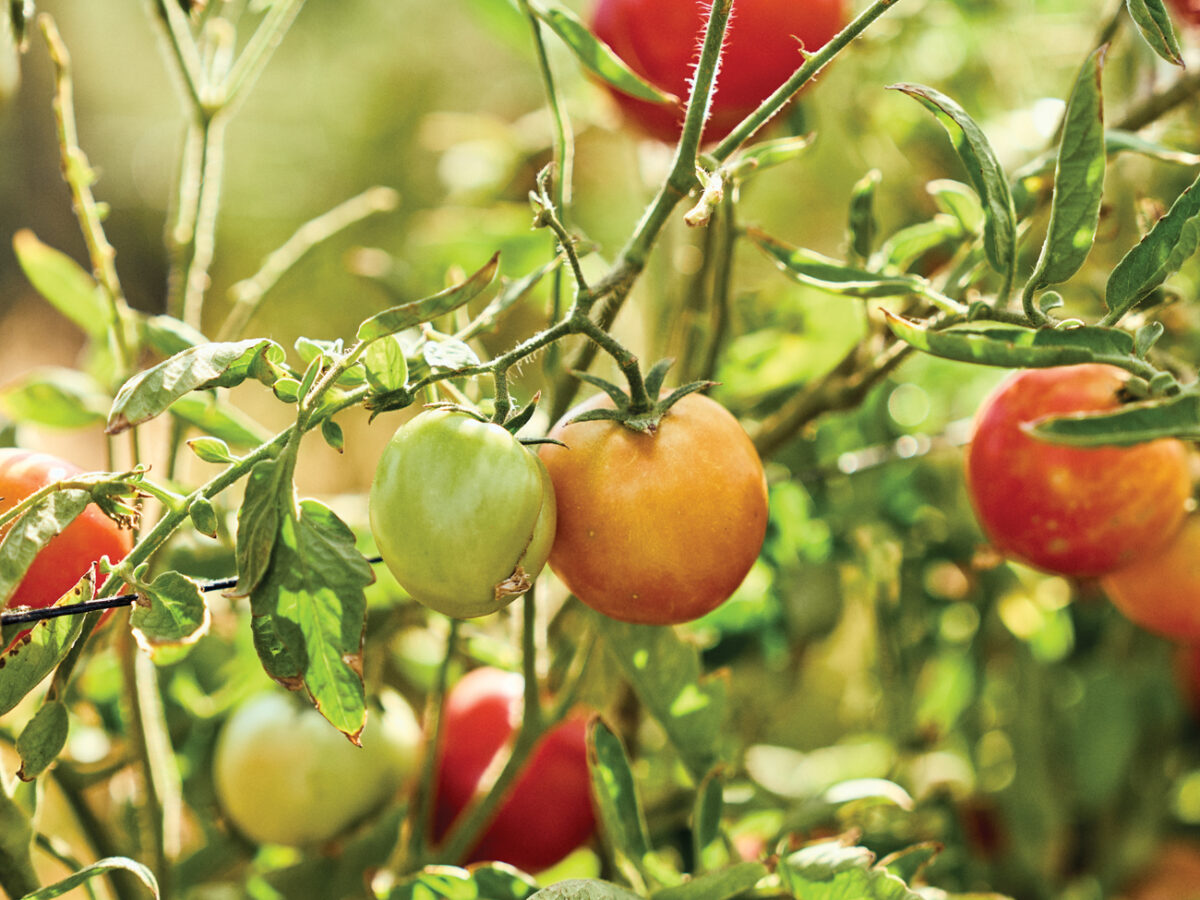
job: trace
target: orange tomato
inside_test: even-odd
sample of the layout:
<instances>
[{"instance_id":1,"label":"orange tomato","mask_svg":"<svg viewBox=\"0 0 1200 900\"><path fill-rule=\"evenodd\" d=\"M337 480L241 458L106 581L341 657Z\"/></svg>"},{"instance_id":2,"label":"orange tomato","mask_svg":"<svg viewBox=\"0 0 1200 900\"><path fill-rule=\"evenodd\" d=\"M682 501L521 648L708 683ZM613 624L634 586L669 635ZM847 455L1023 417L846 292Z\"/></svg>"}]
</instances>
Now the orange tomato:
<instances>
[{"instance_id":1,"label":"orange tomato","mask_svg":"<svg viewBox=\"0 0 1200 900\"><path fill-rule=\"evenodd\" d=\"M557 533L548 564L564 583L585 604L617 620L645 624L672 624L694 620L720 605L736 590L757 557L765 535L768 514L766 482L759 455L736 419L715 401L694 392L672 405L653 434L638 433L610 420L557 425L549 435L567 446L543 445L540 453L554 484L557 501ZM581 405L564 419L612 402L602 394Z\"/></svg>"},{"instance_id":2,"label":"orange tomato","mask_svg":"<svg viewBox=\"0 0 1200 900\"><path fill-rule=\"evenodd\" d=\"M1101 584L1113 604L1130 620L1147 629L1174 640L1190 642L1200 641L1200 514L1189 515L1172 540L1155 552L1148 553L1101 579Z\"/></svg>"}]
</instances>

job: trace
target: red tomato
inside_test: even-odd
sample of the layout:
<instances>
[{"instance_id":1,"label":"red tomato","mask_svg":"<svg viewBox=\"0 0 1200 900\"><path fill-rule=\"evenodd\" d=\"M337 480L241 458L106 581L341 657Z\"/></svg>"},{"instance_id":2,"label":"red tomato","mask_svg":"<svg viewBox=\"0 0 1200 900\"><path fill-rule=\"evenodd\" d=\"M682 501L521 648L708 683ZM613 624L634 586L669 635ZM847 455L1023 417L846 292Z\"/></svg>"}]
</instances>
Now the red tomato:
<instances>
[{"instance_id":1,"label":"red tomato","mask_svg":"<svg viewBox=\"0 0 1200 900\"><path fill-rule=\"evenodd\" d=\"M1200 0L1170 0L1170 4L1176 14L1185 24L1193 26L1200 25Z\"/></svg>"},{"instance_id":2,"label":"red tomato","mask_svg":"<svg viewBox=\"0 0 1200 900\"><path fill-rule=\"evenodd\" d=\"M1077 448L1036 439L1025 429L1042 418L1073 413L1117 409L1126 374L1113 366L1091 364L1020 371L1001 384L981 406L967 457L967 487L981 527L1001 554L1051 573L1079 577L1103 575L1153 552L1171 537L1182 521L1191 489L1186 445L1177 440L1164 439L1128 447Z\"/></svg>"},{"instance_id":3,"label":"red tomato","mask_svg":"<svg viewBox=\"0 0 1200 900\"><path fill-rule=\"evenodd\" d=\"M804 61L802 50L816 51L838 33L847 21L845 0L736 0L726 34L726 41L704 136L706 143L719 140L785 81ZM649 82L685 101L707 18L705 0L598 0L592 16L592 30L630 67ZM649 135L671 143L679 137L683 111L643 101L614 90L613 95L626 117Z\"/></svg>"},{"instance_id":4,"label":"red tomato","mask_svg":"<svg viewBox=\"0 0 1200 900\"><path fill-rule=\"evenodd\" d=\"M587 760L586 717L573 714L543 736L467 861L493 860L506 862L533 874L558 862L591 838L595 825ZM523 707L524 680L520 674L482 667L463 676L448 693L444 707L438 754L435 812L435 839L440 839L473 797L490 791L490 779L499 774L496 760L519 726Z\"/></svg>"},{"instance_id":5,"label":"red tomato","mask_svg":"<svg viewBox=\"0 0 1200 900\"><path fill-rule=\"evenodd\" d=\"M69 591L100 557L105 556L112 562L119 562L132 548L132 534L107 517L91 503L81 514L47 544L34 560L9 602L9 606L45 607L53 604ZM35 491L51 483L84 472L80 467L48 454L13 448L0 449L0 513L7 511Z\"/></svg>"},{"instance_id":6,"label":"red tomato","mask_svg":"<svg viewBox=\"0 0 1200 900\"><path fill-rule=\"evenodd\" d=\"M1200 642L1200 514L1187 517L1173 538L1164 546L1137 558L1132 563L1106 575L1100 583L1113 604L1130 620L1149 630L1177 641Z\"/></svg>"},{"instance_id":7,"label":"red tomato","mask_svg":"<svg viewBox=\"0 0 1200 900\"><path fill-rule=\"evenodd\" d=\"M593 609L619 620L645 624L672 624L694 620L720 605L736 590L756 559L764 539L768 515L765 473L753 444L732 415L712 399L693 392L672 405L654 434L638 433L610 420L556 425L550 435L568 446L545 444L539 451L555 486L558 522L549 565L569 589ZM584 410L612 403L600 394L565 416L565 422Z\"/></svg>"}]
</instances>

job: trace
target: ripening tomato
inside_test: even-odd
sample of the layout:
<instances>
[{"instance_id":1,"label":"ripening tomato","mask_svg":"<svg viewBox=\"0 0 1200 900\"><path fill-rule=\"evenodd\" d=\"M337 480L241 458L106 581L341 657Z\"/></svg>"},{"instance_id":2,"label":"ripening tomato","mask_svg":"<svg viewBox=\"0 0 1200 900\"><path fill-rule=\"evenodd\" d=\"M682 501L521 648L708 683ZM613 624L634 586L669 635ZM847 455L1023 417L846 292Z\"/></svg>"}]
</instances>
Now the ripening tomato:
<instances>
[{"instance_id":1,"label":"ripening tomato","mask_svg":"<svg viewBox=\"0 0 1200 900\"><path fill-rule=\"evenodd\" d=\"M410 706L399 694L389 693L380 709L373 711L361 736L362 747L354 746L312 707L277 689L251 698L234 711L220 732L214 758L214 785L220 806L238 831L255 842L302 847L327 842L386 804L418 769L422 731Z\"/></svg>"},{"instance_id":2,"label":"ripening tomato","mask_svg":"<svg viewBox=\"0 0 1200 900\"><path fill-rule=\"evenodd\" d=\"M694 620L720 605L736 590L756 559L764 539L768 513L766 482L762 464L752 443L734 416L712 399L693 392L671 406L654 433L638 433L610 420L570 423L572 417L588 409L612 404L608 397L600 394L567 415L549 434L567 446L544 444L539 452L554 483L558 506L558 531L550 557L550 568L581 601L614 619L643 624L674 624Z\"/></svg>"},{"instance_id":3,"label":"ripening tomato","mask_svg":"<svg viewBox=\"0 0 1200 900\"><path fill-rule=\"evenodd\" d=\"M1001 554L1051 573L1078 577L1101 576L1147 555L1168 541L1181 523L1191 491L1187 449L1179 440L1166 439L1125 447L1078 448L1033 437L1027 429L1040 419L1076 413L1118 409L1126 374L1116 367L1094 364L1019 371L1002 383L980 407L967 457L967 486L980 526Z\"/></svg>"},{"instance_id":4,"label":"ripening tomato","mask_svg":"<svg viewBox=\"0 0 1200 900\"><path fill-rule=\"evenodd\" d=\"M1170 4L1176 14L1185 24L1193 26L1200 26L1200 0L1170 0Z\"/></svg>"},{"instance_id":5,"label":"ripening tomato","mask_svg":"<svg viewBox=\"0 0 1200 900\"><path fill-rule=\"evenodd\" d=\"M595 825L587 760L587 717L574 713L547 732L538 743L467 861L503 861L533 874L560 861L591 838ZM444 836L460 812L478 795L490 791L490 779L498 774L497 758L520 725L523 706L524 679L520 674L486 667L470 671L448 692L442 713L441 736L438 750L435 810L435 840Z\"/></svg>"},{"instance_id":6,"label":"ripening tomato","mask_svg":"<svg viewBox=\"0 0 1200 900\"><path fill-rule=\"evenodd\" d=\"M1173 538L1163 546L1136 558L1133 562L1110 573L1101 579L1101 584L1111 601L1128 619L1149 630L1176 641L1200 642L1200 514L1188 515Z\"/></svg>"},{"instance_id":7,"label":"ripening tomato","mask_svg":"<svg viewBox=\"0 0 1200 900\"><path fill-rule=\"evenodd\" d=\"M739 0L734 4L703 140L717 142L773 92L803 63L803 51L814 52L830 40L847 23L846 0ZM705 0L597 0L592 17L592 30L632 69L649 82L685 101L707 21ZM679 137L684 111L655 104L612 90L613 96L627 118L647 134L670 143Z\"/></svg>"},{"instance_id":8,"label":"ripening tomato","mask_svg":"<svg viewBox=\"0 0 1200 900\"><path fill-rule=\"evenodd\" d=\"M462 619L485 615L504 607L528 589L545 564L555 531L555 506L552 483L536 456L500 425L481 421L461 411L439 409L423 412L399 428L382 454L369 497L370 526L381 556L403 588L422 604L446 615Z\"/></svg>"},{"instance_id":9,"label":"ripening tomato","mask_svg":"<svg viewBox=\"0 0 1200 900\"><path fill-rule=\"evenodd\" d=\"M1200 846L1193 842L1180 839L1168 842L1161 846L1142 874L1121 893L1122 900L1200 900Z\"/></svg>"},{"instance_id":10,"label":"ripening tomato","mask_svg":"<svg viewBox=\"0 0 1200 900\"><path fill-rule=\"evenodd\" d=\"M36 556L7 605L41 608L52 605L73 588L93 564L103 556L115 563L123 559L132 547L132 534L107 516L94 504L90 504L60 533L53 538ZM48 454L13 448L0 449L0 513L7 511L34 492L54 482L81 474L84 470L73 464Z\"/></svg>"}]
</instances>

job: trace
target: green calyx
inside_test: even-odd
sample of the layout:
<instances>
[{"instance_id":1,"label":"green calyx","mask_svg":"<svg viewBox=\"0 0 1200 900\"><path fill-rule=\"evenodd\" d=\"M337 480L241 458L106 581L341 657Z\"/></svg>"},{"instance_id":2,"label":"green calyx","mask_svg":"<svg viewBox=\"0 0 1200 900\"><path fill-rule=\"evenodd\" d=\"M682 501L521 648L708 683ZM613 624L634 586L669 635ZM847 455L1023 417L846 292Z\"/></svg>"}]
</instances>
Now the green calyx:
<instances>
[{"instance_id":1,"label":"green calyx","mask_svg":"<svg viewBox=\"0 0 1200 900\"><path fill-rule=\"evenodd\" d=\"M646 374L640 385L631 385L632 390L628 392L597 376L583 372L574 372L575 376L605 392L613 402L615 409L592 409L572 418L570 423L598 420L612 420L638 433L653 434L657 429L662 419L674 404L688 394L707 389L717 383L712 381L696 381L681 386L665 396L661 396L663 381L675 360L669 358L658 361Z\"/></svg>"}]
</instances>

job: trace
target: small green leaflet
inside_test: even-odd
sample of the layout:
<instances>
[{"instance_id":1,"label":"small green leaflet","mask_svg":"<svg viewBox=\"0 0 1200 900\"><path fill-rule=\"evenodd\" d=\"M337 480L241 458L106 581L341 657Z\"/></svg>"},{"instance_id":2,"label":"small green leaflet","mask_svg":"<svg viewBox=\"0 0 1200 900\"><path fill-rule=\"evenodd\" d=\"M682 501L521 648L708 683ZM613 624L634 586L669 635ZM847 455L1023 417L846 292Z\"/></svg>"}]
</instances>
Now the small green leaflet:
<instances>
[{"instance_id":1,"label":"small green leaflet","mask_svg":"<svg viewBox=\"0 0 1200 900\"><path fill-rule=\"evenodd\" d=\"M644 878L643 862L652 849L645 817L637 792L628 755L622 742L599 717L592 719L588 729L588 765L598 816L603 826L602 831L616 856L618 867L629 866ZM626 873L636 878L634 873Z\"/></svg>"},{"instance_id":2,"label":"small green leaflet","mask_svg":"<svg viewBox=\"0 0 1200 900\"><path fill-rule=\"evenodd\" d=\"M194 643L207 632L210 621L209 612L199 587L195 582L178 572L168 571L159 575L148 585L144 585L141 592L148 601L149 606L135 605L130 619L134 636L140 647L154 659L162 648L186 647Z\"/></svg>"},{"instance_id":3,"label":"small green leaflet","mask_svg":"<svg viewBox=\"0 0 1200 900\"><path fill-rule=\"evenodd\" d=\"M466 280L439 293L423 299L388 309L362 322L357 331L357 338L361 341L370 341L405 330L430 321L455 310L464 305L484 291L494 281L499 265L498 252L480 269Z\"/></svg>"},{"instance_id":4,"label":"small green leaflet","mask_svg":"<svg viewBox=\"0 0 1200 900\"><path fill-rule=\"evenodd\" d=\"M568 879L548 886L531 896L530 900L643 900L640 896L626 888L611 882L595 879Z\"/></svg>"},{"instance_id":5,"label":"small green leaflet","mask_svg":"<svg viewBox=\"0 0 1200 900\"><path fill-rule=\"evenodd\" d=\"M41 242L32 231L23 228L13 236L13 249L21 268L35 289L61 313L93 339L104 337L112 317L112 312L95 280L69 256Z\"/></svg>"},{"instance_id":6,"label":"small green leaflet","mask_svg":"<svg viewBox=\"0 0 1200 900\"><path fill-rule=\"evenodd\" d=\"M1106 153L1100 80L1107 44L1091 54L1079 73L1066 110L1055 172L1053 197L1049 223L1039 259L1027 288L1034 291L1064 282L1074 275L1085 261L1093 245L1098 225L1106 165Z\"/></svg>"},{"instance_id":7,"label":"small green leaflet","mask_svg":"<svg viewBox=\"0 0 1200 900\"><path fill-rule=\"evenodd\" d=\"M24 781L31 781L48 768L64 747L68 734L69 723L66 705L61 700L48 700L38 710L19 735L16 744L22 763L17 776Z\"/></svg>"},{"instance_id":8,"label":"small green leaflet","mask_svg":"<svg viewBox=\"0 0 1200 900\"><path fill-rule=\"evenodd\" d=\"M856 259L865 260L870 257L878 230L878 224L875 214L875 198L882 176L878 169L872 169L857 182L852 190L848 219L851 252Z\"/></svg>"},{"instance_id":9,"label":"small green leaflet","mask_svg":"<svg viewBox=\"0 0 1200 900\"><path fill-rule=\"evenodd\" d=\"M1147 44L1162 58L1168 62L1180 66L1184 65L1176 34L1169 14L1162 0L1126 0L1127 9Z\"/></svg>"},{"instance_id":10,"label":"small green leaflet","mask_svg":"<svg viewBox=\"0 0 1200 900\"><path fill-rule=\"evenodd\" d=\"M984 243L988 259L994 270L1004 277L1006 284L1011 283L1016 266L1016 215L1008 180L984 132L958 103L935 89L913 83L901 83L889 86L915 98L934 114L950 136L965 167L972 185L981 198L985 212Z\"/></svg>"},{"instance_id":11,"label":"small green leaflet","mask_svg":"<svg viewBox=\"0 0 1200 900\"><path fill-rule=\"evenodd\" d=\"M839 841L829 841L800 849L780 862L777 870L783 884L794 896L813 900L921 900L920 895L908 888L902 880L876 864L874 854L863 846L847 846Z\"/></svg>"}]
</instances>

